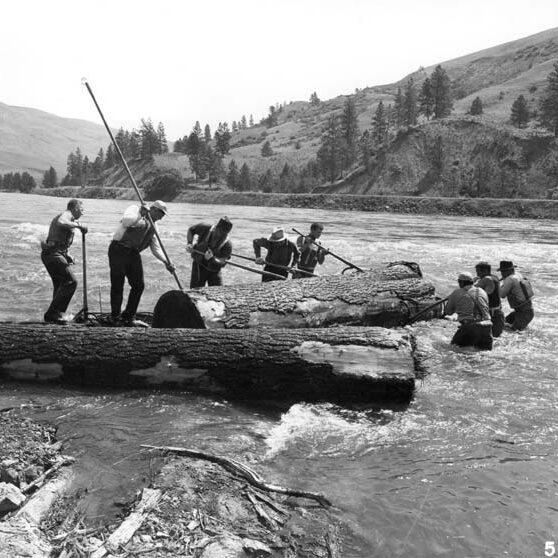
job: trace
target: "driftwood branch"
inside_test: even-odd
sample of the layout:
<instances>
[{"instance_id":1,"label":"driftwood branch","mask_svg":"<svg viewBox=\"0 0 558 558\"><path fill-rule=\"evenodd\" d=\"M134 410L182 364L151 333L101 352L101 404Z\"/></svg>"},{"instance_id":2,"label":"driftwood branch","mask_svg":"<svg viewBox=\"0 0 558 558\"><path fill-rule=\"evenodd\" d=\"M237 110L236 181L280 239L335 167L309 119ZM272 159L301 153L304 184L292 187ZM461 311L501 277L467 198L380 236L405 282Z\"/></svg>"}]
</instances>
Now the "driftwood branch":
<instances>
[{"instance_id":1,"label":"driftwood branch","mask_svg":"<svg viewBox=\"0 0 558 558\"><path fill-rule=\"evenodd\" d=\"M68 465L74 463L75 459L76 458L63 456L63 458L30 483L24 486L21 491L25 494L29 492L34 488L40 487L45 481L45 480L51 476L63 466Z\"/></svg>"},{"instance_id":2,"label":"driftwood branch","mask_svg":"<svg viewBox=\"0 0 558 558\"><path fill-rule=\"evenodd\" d=\"M159 490L144 488L141 500L136 508L125 520L110 536L106 542L94 551L91 555L92 558L103 558L109 554L113 554L121 547L127 543L141 526L149 511L156 506L160 499L162 494Z\"/></svg>"},{"instance_id":3,"label":"driftwood branch","mask_svg":"<svg viewBox=\"0 0 558 558\"><path fill-rule=\"evenodd\" d=\"M142 448L191 457L199 459L203 459L220 465L229 471L241 477L254 486L266 491L279 493L284 495L307 498L315 500L323 506L327 507L331 506L331 502L322 494L285 488L277 485L270 484L265 481L254 471L247 466L235 460L198 451L185 448L164 446L141 445Z\"/></svg>"}]
</instances>

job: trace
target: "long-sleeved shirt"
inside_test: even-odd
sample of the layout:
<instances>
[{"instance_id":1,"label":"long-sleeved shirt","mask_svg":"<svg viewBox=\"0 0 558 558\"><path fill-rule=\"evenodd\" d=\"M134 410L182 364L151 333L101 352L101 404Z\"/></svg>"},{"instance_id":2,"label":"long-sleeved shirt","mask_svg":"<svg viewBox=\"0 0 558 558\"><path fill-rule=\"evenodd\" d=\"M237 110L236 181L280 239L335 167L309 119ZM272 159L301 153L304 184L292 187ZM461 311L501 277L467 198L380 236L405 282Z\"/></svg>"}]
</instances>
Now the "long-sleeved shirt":
<instances>
[{"instance_id":1,"label":"long-sleeved shirt","mask_svg":"<svg viewBox=\"0 0 558 558\"><path fill-rule=\"evenodd\" d=\"M449 296L445 311L446 316L457 313L459 321L463 323L478 322L486 320L490 320L488 297L485 291L480 288L467 285L453 291Z\"/></svg>"},{"instance_id":2,"label":"long-sleeved shirt","mask_svg":"<svg viewBox=\"0 0 558 558\"><path fill-rule=\"evenodd\" d=\"M118 242L127 247L141 252L149 246L153 254L156 258L164 263L167 261L157 239L155 231L159 232L155 222L153 228L148 220L140 215L140 208L136 205L132 205L126 209L120 222L113 236L113 240Z\"/></svg>"}]
</instances>

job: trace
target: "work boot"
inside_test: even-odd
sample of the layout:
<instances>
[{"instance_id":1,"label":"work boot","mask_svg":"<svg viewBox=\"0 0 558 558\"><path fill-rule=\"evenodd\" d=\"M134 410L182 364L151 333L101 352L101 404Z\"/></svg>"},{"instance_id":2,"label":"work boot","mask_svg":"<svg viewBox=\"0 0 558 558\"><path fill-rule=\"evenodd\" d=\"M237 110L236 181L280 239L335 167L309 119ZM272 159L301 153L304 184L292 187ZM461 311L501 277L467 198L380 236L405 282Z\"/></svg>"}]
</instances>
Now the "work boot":
<instances>
[{"instance_id":1,"label":"work boot","mask_svg":"<svg viewBox=\"0 0 558 558\"><path fill-rule=\"evenodd\" d=\"M66 325L68 324L68 320L63 317L63 316L59 314L57 315L53 314L45 313L44 318L45 323L50 323L60 325Z\"/></svg>"},{"instance_id":2,"label":"work boot","mask_svg":"<svg viewBox=\"0 0 558 558\"><path fill-rule=\"evenodd\" d=\"M133 318L129 318L127 319L123 319L122 325L125 327L137 327L148 328L149 326L146 322Z\"/></svg>"}]
</instances>

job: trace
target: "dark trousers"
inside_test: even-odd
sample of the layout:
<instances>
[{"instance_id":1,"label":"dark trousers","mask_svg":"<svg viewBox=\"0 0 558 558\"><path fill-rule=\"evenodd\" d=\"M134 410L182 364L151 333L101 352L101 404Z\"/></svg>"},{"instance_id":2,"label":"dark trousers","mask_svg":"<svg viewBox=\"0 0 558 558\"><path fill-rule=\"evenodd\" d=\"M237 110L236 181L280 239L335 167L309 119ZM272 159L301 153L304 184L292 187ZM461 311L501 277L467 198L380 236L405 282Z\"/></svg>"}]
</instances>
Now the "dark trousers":
<instances>
[{"instance_id":1,"label":"dark trousers","mask_svg":"<svg viewBox=\"0 0 558 558\"><path fill-rule=\"evenodd\" d=\"M202 287L206 285L211 286L222 286L222 279L220 271L210 271L203 267L193 259L192 264L192 270L191 275L190 288Z\"/></svg>"},{"instance_id":2,"label":"dark trousers","mask_svg":"<svg viewBox=\"0 0 558 558\"><path fill-rule=\"evenodd\" d=\"M268 266L266 265L263 269L263 271L275 274L287 278L288 274L288 271L283 269L277 268L273 266ZM262 275L262 282L276 281L280 281L281 279L267 275Z\"/></svg>"},{"instance_id":3,"label":"dark trousers","mask_svg":"<svg viewBox=\"0 0 558 558\"><path fill-rule=\"evenodd\" d=\"M534 312L532 302L527 302L527 303L514 310L506 316L505 321L511 325L513 330L521 331L525 329L529 323L533 320L534 316Z\"/></svg>"},{"instance_id":4,"label":"dark trousers","mask_svg":"<svg viewBox=\"0 0 558 558\"><path fill-rule=\"evenodd\" d=\"M492 350L493 340L490 325L481 325L477 323L473 323L471 324L461 324L454 335L452 339L451 343L460 346L473 346L479 349L486 350Z\"/></svg>"},{"instance_id":5,"label":"dark trousers","mask_svg":"<svg viewBox=\"0 0 558 558\"><path fill-rule=\"evenodd\" d=\"M119 316L123 299L124 282L126 278L130 286L130 290L126 307L121 316L125 319L133 319L136 313L144 288L144 276L141 255L137 250L127 248L114 241L109 246L108 252L110 271L111 289L110 293L111 305L111 313L113 317Z\"/></svg>"},{"instance_id":6,"label":"dark trousers","mask_svg":"<svg viewBox=\"0 0 558 558\"><path fill-rule=\"evenodd\" d=\"M72 298L77 286L77 280L64 253L43 250L41 254L41 259L51 278L53 285L53 296L52 301L45 314L45 319L59 319L66 311Z\"/></svg>"},{"instance_id":7,"label":"dark trousers","mask_svg":"<svg viewBox=\"0 0 558 558\"><path fill-rule=\"evenodd\" d=\"M490 309L490 313L492 322L492 334L495 339L500 336L504 328L505 324L505 320L503 312L500 308L494 308Z\"/></svg>"}]
</instances>

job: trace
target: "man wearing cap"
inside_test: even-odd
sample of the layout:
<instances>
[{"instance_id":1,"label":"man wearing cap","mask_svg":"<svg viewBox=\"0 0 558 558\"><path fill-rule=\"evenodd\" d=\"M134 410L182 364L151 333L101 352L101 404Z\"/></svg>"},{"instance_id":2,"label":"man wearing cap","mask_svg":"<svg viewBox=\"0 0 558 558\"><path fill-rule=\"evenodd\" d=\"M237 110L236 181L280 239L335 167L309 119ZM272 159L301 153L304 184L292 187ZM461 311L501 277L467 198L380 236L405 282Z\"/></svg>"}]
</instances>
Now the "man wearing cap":
<instances>
[{"instance_id":1,"label":"man wearing cap","mask_svg":"<svg viewBox=\"0 0 558 558\"><path fill-rule=\"evenodd\" d=\"M186 250L190 253L193 260L190 288L202 287L206 285L213 286L222 286L221 270L230 258L232 253L232 244L228 237L232 224L226 215L220 219L217 224L211 225L204 223L199 223L190 227L187 233L187 245ZM194 245L194 237L198 238Z\"/></svg>"},{"instance_id":2,"label":"man wearing cap","mask_svg":"<svg viewBox=\"0 0 558 558\"><path fill-rule=\"evenodd\" d=\"M111 315L110 320L113 325L138 326L146 326L143 322L135 320L135 316L144 288L144 278L142 260L140 253L149 246L155 257L166 265L168 271L172 273L175 269L171 262L167 260L157 238L158 230L156 222L168 214L167 206L162 200L155 200L150 207L133 205L126 209L110 244L108 252L110 270L111 290L110 296L111 302ZM127 279L130 286L130 290L125 310L120 315L123 298L124 280Z\"/></svg>"},{"instance_id":3,"label":"man wearing cap","mask_svg":"<svg viewBox=\"0 0 558 558\"><path fill-rule=\"evenodd\" d=\"M524 330L534 317L534 311L532 303L532 290L527 280L523 278L521 274L515 270L515 267L512 261L500 261L499 270L502 276L502 283L500 287L500 294L501 298L507 298L512 312L505 317L506 323L510 324L512 330L519 331Z\"/></svg>"},{"instance_id":4,"label":"man wearing cap","mask_svg":"<svg viewBox=\"0 0 558 558\"><path fill-rule=\"evenodd\" d=\"M314 222L311 226L309 235L305 236L299 236L297 239L297 246L300 252L300 259L297 267L305 273L293 274L293 278L307 278L313 273L317 264L323 265L327 251L321 247L319 239L323 231L324 227L322 223Z\"/></svg>"},{"instance_id":5,"label":"man wearing cap","mask_svg":"<svg viewBox=\"0 0 558 558\"><path fill-rule=\"evenodd\" d=\"M500 288L500 282L498 277L491 273L491 266L488 262L482 261L475 266L475 270L478 278L474 286L481 288L487 293L489 302L489 311L492 322L492 335L495 339L500 336L504 328L505 321L503 312L501 307Z\"/></svg>"},{"instance_id":6,"label":"man wearing cap","mask_svg":"<svg viewBox=\"0 0 558 558\"><path fill-rule=\"evenodd\" d=\"M296 245L285 235L284 228L280 227L274 229L269 238L257 238L253 240L253 245L255 257L255 263L259 265L265 265L264 271L278 275L287 278L290 268L296 266L300 255ZM262 283L281 279L268 275L262 275ZM261 258L261 247L267 250L266 258Z\"/></svg>"},{"instance_id":7,"label":"man wearing cap","mask_svg":"<svg viewBox=\"0 0 558 558\"><path fill-rule=\"evenodd\" d=\"M490 320L488 295L481 288L473 286L473 275L466 272L458 275L458 283L459 287L450 294L445 310L445 315L451 315L456 313L460 325L453 337L451 343L460 346L472 346L485 350L491 350L493 342L491 331L492 324Z\"/></svg>"},{"instance_id":8,"label":"man wearing cap","mask_svg":"<svg viewBox=\"0 0 558 558\"><path fill-rule=\"evenodd\" d=\"M77 286L77 280L70 266L74 263L73 258L67 253L73 241L75 229L79 229L85 236L88 228L78 220L83 214L83 203L76 199L72 199L68 202L66 210L53 218L50 224L47 239L41 243L42 250L41 259L53 283L53 297L51 303L44 316L45 322L63 325L68 322L64 316Z\"/></svg>"}]
</instances>

